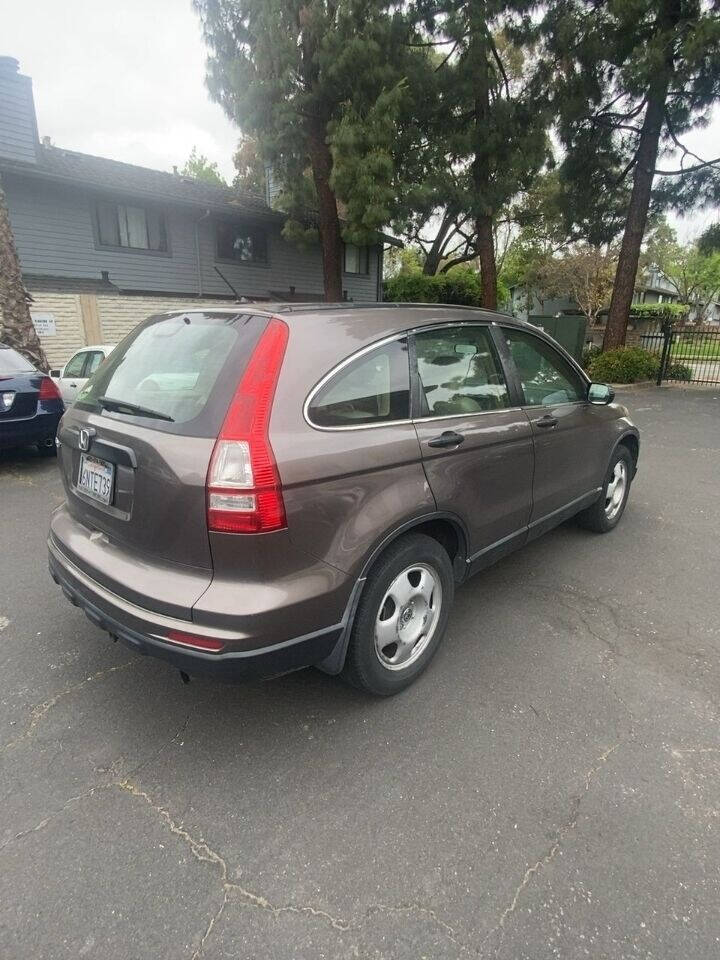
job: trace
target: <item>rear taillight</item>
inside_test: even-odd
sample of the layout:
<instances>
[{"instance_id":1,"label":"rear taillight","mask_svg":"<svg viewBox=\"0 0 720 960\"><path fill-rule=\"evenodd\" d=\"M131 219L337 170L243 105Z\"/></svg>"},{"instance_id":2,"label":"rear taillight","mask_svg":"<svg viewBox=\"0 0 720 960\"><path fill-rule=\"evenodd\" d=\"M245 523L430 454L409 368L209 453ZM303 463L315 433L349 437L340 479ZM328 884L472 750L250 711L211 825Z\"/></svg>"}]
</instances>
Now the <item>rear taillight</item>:
<instances>
[{"instance_id":1,"label":"rear taillight","mask_svg":"<svg viewBox=\"0 0 720 960\"><path fill-rule=\"evenodd\" d=\"M247 534L285 529L286 519L279 475L268 435L272 403L288 337L288 328L280 319L272 318L259 340L232 400L211 458L207 482L207 514L209 531Z\"/></svg>"},{"instance_id":2,"label":"rear taillight","mask_svg":"<svg viewBox=\"0 0 720 960\"><path fill-rule=\"evenodd\" d=\"M61 399L61 394L59 388L51 378L47 376L44 376L40 385L38 400L42 401Z\"/></svg>"}]
</instances>

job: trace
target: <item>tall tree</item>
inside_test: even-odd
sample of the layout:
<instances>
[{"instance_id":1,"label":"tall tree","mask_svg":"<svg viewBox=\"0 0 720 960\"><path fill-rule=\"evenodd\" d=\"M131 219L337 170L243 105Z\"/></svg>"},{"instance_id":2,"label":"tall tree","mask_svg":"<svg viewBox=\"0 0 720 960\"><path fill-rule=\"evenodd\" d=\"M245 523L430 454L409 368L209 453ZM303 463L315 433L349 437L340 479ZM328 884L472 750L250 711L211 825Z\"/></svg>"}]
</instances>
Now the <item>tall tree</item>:
<instances>
[{"instance_id":1,"label":"tall tree","mask_svg":"<svg viewBox=\"0 0 720 960\"><path fill-rule=\"evenodd\" d=\"M0 339L23 355L40 370L48 372L48 362L31 318L28 301L28 296L23 283L20 265L11 225L9 213L4 192L0 182Z\"/></svg>"},{"instance_id":2,"label":"tall tree","mask_svg":"<svg viewBox=\"0 0 720 960\"><path fill-rule=\"evenodd\" d=\"M309 199L314 207L322 254L326 300L342 300L342 226L337 201L345 203L353 238L381 228L389 217L388 198L392 196L393 160L387 152L393 115L402 94L405 22L384 0L194 0L209 50L208 82L211 93L247 134L257 138L263 159L272 163L285 188L283 197L292 219L301 219ZM350 177L336 162L336 141L355 143L353 157L362 164L362 176ZM309 198L305 172L310 169L313 189Z\"/></svg>"},{"instance_id":3,"label":"tall tree","mask_svg":"<svg viewBox=\"0 0 720 960\"><path fill-rule=\"evenodd\" d=\"M681 136L706 118L708 109L720 97L720 23L716 3L703 0L619 0L611 4L599 4L592 0L560 0L546 6L539 29L554 60L556 103L560 117L559 132L577 183L582 181L598 194L607 188L615 189L631 177L630 192L604 344L607 349L624 343L643 237L653 196L654 176L686 178L685 188L673 188L686 205L714 189L718 179L706 176L711 166L720 162L720 157L707 161L692 154L682 143ZM681 153L680 165L666 170L657 160L661 152Z\"/></svg>"},{"instance_id":4,"label":"tall tree","mask_svg":"<svg viewBox=\"0 0 720 960\"><path fill-rule=\"evenodd\" d=\"M428 38L443 53L436 70L442 82L439 92L439 121L434 125L433 136L441 140L447 164L452 169L454 182L449 191L452 201L445 209L441 227L447 228L461 259L478 258L483 286L483 306L497 308L497 263L495 243L497 221L514 196L529 189L541 168L552 160L547 130L546 103L540 83L533 82L536 55L526 44L521 18L533 4L519 0L432 0L421 6Z\"/></svg>"},{"instance_id":5,"label":"tall tree","mask_svg":"<svg viewBox=\"0 0 720 960\"><path fill-rule=\"evenodd\" d=\"M196 146L194 145L188 158L180 172L182 176L186 176L219 186L227 186L226 182L220 173L217 163L209 160L206 156L198 153Z\"/></svg>"},{"instance_id":6,"label":"tall tree","mask_svg":"<svg viewBox=\"0 0 720 960\"><path fill-rule=\"evenodd\" d=\"M233 180L233 185L236 189L245 191L259 195L263 195L265 191L265 172L257 140L251 137L243 135L239 140L236 150L233 156L233 163L237 172Z\"/></svg>"}]
</instances>

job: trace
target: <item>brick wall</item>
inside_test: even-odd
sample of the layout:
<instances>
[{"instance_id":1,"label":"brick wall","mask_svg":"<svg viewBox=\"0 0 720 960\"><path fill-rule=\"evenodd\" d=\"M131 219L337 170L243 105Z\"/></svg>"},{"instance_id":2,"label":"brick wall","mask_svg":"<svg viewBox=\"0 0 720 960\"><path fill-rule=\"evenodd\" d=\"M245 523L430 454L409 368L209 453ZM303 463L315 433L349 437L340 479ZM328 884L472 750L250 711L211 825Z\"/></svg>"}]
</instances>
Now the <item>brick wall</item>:
<instances>
[{"instance_id":1,"label":"brick wall","mask_svg":"<svg viewBox=\"0 0 720 960\"><path fill-rule=\"evenodd\" d=\"M55 318L56 334L40 337L51 367L62 367L79 348L97 343L118 343L138 322L155 313L173 310L187 310L195 307L212 308L236 305L232 300L190 300L186 298L141 297L105 294L91 294L34 292L30 289L33 300L30 312L51 314Z\"/></svg>"},{"instance_id":2,"label":"brick wall","mask_svg":"<svg viewBox=\"0 0 720 960\"><path fill-rule=\"evenodd\" d=\"M79 295L64 293L35 293L31 291L34 302L30 304L31 314L38 313L52 314L56 321L56 334L52 336L41 336L41 341L51 367L63 366L76 350L86 345L86 341L81 312Z\"/></svg>"},{"instance_id":3,"label":"brick wall","mask_svg":"<svg viewBox=\"0 0 720 960\"><path fill-rule=\"evenodd\" d=\"M104 343L117 343L138 323L152 314L175 310L187 310L199 307L209 309L220 307L237 306L233 300L222 301L216 300L198 300L192 301L185 298L144 297L102 294L97 296L98 312Z\"/></svg>"}]
</instances>

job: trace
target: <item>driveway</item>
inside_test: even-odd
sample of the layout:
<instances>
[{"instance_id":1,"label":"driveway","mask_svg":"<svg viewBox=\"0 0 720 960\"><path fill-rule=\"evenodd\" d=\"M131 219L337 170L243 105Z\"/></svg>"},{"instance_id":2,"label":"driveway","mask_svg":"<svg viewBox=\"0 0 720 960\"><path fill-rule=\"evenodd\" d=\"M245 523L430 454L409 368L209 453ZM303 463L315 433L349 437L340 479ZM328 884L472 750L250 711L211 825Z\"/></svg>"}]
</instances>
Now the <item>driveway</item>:
<instances>
[{"instance_id":1,"label":"driveway","mask_svg":"<svg viewBox=\"0 0 720 960\"><path fill-rule=\"evenodd\" d=\"M432 958L704 958L720 955L720 598L720 391L645 388L626 395L643 435L640 470L624 521L605 538L566 525L471 581L459 591L446 642L430 669L413 688L393 700L373 701L312 670L271 682L229 687L196 680L186 687L171 669L113 644L67 603L47 576L44 539L51 509L62 500L55 466L30 455L0 459L0 765L0 955L6 960L236 958Z\"/></svg>"}]
</instances>

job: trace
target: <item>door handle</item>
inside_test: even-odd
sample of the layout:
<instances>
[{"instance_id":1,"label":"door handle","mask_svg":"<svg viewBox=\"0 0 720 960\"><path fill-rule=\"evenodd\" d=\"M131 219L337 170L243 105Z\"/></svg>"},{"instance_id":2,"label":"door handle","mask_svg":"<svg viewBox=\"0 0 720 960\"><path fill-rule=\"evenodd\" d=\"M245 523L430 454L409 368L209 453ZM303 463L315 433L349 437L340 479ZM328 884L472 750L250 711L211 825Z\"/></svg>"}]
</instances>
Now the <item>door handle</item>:
<instances>
[{"instance_id":1,"label":"door handle","mask_svg":"<svg viewBox=\"0 0 720 960\"><path fill-rule=\"evenodd\" d=\"M464 442L464 436L453 431L445 431L441 434L433 438L428 441L428 446L436 448L453 447L458 446Z\"/></svg>"},{"instance_id":2,"label":"door handle","mask_svg":"<svg viewBox=\"0 0 720 960\"><path fill-rule=\"evenodd\" d=\"M535 425L539 428L546 429L553 428L558 425L558 418L547 415L541 418L534 421Z\"/></svg>"}]
</instances>

